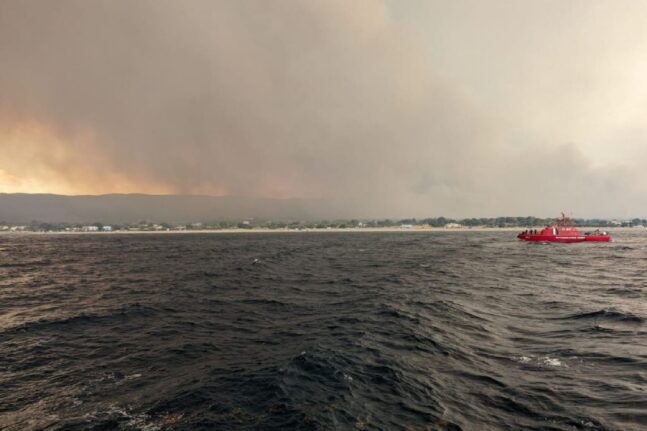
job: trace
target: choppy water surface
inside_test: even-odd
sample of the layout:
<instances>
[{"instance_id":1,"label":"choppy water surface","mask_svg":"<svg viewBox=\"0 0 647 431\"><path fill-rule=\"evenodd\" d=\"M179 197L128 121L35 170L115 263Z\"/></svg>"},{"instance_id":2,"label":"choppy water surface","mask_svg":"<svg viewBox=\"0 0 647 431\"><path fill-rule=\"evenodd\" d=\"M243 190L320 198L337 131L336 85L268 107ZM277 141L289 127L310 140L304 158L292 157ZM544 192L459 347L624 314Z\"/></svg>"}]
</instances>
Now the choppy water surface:
<instances>
[{"instance_id":1,"label":"choppy water surface","mask_svg":"<svg viewBox=\"0 0 647 431\"><path fill-rule=\"evenodd\" d=\"M0 429L11 430L378 430L645 430L647 421L647 231L615 231L615 242L607 244L532 244L516 241L514 232L122 235L0 235Z\"/></svg>"}]
</instances>

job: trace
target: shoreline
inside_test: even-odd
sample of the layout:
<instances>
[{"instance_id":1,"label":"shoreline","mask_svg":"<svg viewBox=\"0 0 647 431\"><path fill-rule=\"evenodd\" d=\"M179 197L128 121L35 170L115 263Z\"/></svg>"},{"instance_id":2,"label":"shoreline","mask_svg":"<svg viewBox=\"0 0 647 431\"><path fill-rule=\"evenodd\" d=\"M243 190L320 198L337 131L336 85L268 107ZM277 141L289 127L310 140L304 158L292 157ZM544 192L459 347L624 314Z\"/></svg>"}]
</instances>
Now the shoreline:
<instances>
[{"instance_id":1,"label":"shoreline","mask_svg":"<svg viewBox=\"0 0 647 431\"><path fill-rule=\"evenodd\" d=\"M243 229L238 228L224 229L178 230L153 230L149 231L137 230L98 231L0 231L0 235L97 235L101 236L112 235L143 235L160 234L164 235L177 234L258 234L281 233L401 233L439 233L443 232L450 233L479 232L520 232L529 228L519 227L465 227L455 228L433 227L414 227L406 229L398 227L383 227L379 228L340 228L318 229L269 229L265 228ZM635 230L642 231L642 228L623 227L603 228L582 226L577 228L584 230L626 231Z\"/></svg>"}]
</instances>

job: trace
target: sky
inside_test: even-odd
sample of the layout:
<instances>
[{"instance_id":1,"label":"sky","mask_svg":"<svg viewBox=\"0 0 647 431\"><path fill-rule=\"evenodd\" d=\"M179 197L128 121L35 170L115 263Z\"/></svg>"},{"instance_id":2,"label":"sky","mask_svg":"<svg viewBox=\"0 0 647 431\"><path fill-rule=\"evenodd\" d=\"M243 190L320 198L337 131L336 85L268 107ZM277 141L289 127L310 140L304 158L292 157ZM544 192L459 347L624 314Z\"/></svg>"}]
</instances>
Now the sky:
<instances>
[{"instance_id":1,"label":"sky","mask_svg":"<svg viewBox=\"0 0 647 431\"><path fill-rule=\"evenodd\" d=\"M355 0L261 1L77 0L0 0L0 192L83 194L123 193L194 194L318 199L358 216L448 216L457 217L515 215L553 216L564 210L578 217L647 217L647 1L481 1Z\"/></svg>"}]
</instances>

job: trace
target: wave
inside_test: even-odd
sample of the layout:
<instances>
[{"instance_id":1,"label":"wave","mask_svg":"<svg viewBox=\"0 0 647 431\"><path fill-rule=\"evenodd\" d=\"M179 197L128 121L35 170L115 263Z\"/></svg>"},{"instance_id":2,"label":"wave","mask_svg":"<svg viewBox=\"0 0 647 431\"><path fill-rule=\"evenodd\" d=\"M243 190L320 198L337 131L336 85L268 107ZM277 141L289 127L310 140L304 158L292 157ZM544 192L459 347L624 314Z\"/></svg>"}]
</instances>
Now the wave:
<instances>
[{"instance_id":1,"label":"wave","mask_svg":"<svg viewBox=\"0 0 647 431\"><path fill-rule=\"evenodd\" d=\"M603 309L591 312L574 314L563 318L565 320L602 320L620 322L640 324L645 323L645 319L632 313Z\"/></svg>"},{"instance_id":2,"label":"wave","mask_svg":"<svg viewBox=\"0 0 647 431\"><path fill-rule=\"evenodd\" d=\"M57 316L58 317L44 318L23 322L15 326L10 326L0 331L0 335L11 334L22 332L35 332L64 329L71 330L98 324L103 324L123 319L136 317L151 316L157 312L155 308L136 303L125 307L100 313L87 313L83 312L78 314Z\"/></svg>"}]
</instances>

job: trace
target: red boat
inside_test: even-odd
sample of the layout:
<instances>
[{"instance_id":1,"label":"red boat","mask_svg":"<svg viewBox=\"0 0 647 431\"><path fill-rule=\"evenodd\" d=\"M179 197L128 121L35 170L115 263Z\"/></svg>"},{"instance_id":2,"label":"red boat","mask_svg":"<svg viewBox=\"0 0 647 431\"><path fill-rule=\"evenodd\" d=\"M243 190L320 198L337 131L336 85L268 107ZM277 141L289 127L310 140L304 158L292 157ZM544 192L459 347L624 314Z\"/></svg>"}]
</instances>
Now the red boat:
<instances>
[{"instance_id":1,"label":"red boat","mask_svg":"<svg viewBox=\"0 0 647 431\"><path fill-rule=\"evenodd\" d=\"M611 241L611 236L606 232L598 230L591 232L581 233L573 224L570 218L566 216L562 213L561 218L557 220L556 224L547 226L541 230L531 229L520 233L517 237L521 240L539 242L559 242L563 243L582 242L588 241L595 242L607 242Z\"/></svg>"}]
</instances>

